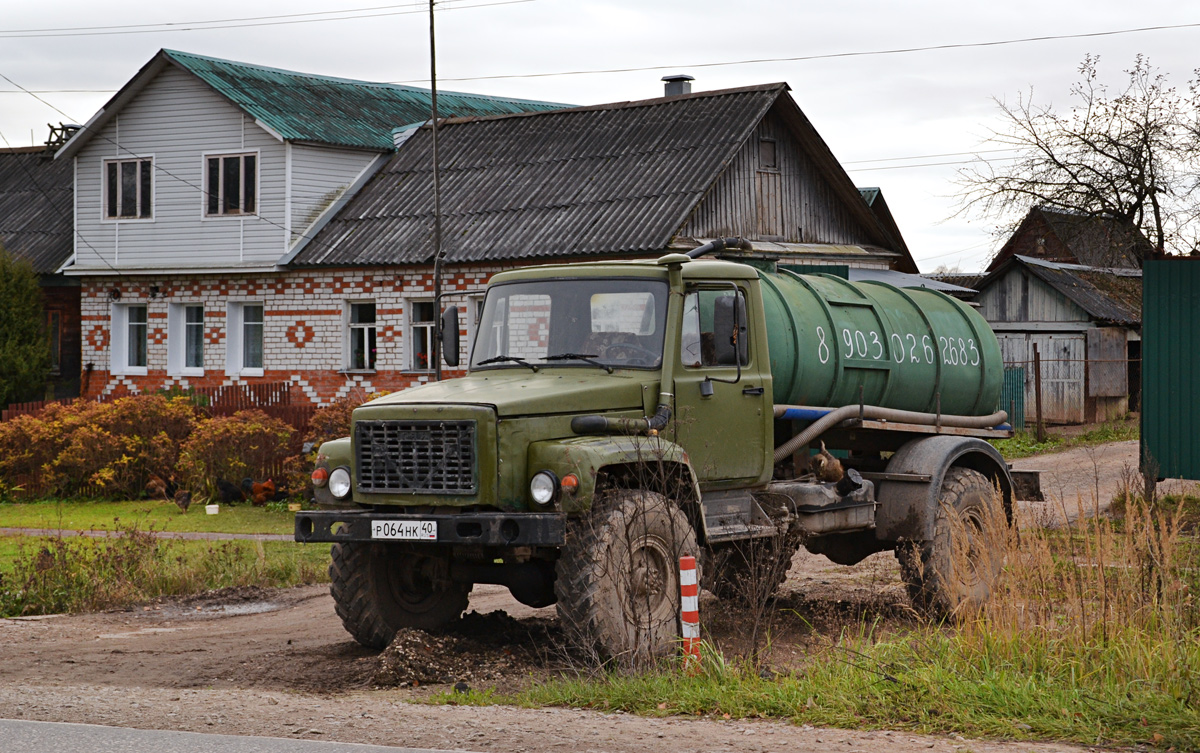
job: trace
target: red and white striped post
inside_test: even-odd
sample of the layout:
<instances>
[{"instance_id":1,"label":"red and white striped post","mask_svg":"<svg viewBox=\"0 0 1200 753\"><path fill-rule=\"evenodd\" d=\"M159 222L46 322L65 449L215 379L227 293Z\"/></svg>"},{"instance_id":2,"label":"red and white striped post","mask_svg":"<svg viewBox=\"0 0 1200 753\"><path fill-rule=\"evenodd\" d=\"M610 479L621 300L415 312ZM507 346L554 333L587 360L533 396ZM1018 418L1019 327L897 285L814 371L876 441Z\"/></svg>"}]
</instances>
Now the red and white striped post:
<instances>
[{"instance_id":1,"label":"red and white striped post","mask_svg":"<svg viewBox=\"0 0 1200 753\"><path fill-rule=\"evenodd\" d=\"M693 669L698 668L700 660L700 632L698 602L699 590L696 559L692 556L682 556L679 563L680 571L682 647L685 658L685 665Z\"/></svg>"}]
</instances>

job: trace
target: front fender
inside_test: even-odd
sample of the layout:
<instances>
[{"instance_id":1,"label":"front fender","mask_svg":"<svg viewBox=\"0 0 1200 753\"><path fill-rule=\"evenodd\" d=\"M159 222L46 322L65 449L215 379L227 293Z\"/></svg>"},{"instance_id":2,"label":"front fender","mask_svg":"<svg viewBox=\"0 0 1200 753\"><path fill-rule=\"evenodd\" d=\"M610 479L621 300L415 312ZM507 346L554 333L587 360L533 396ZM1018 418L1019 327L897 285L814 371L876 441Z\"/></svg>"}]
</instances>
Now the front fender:
<instances>
[{"instance_id":1,"label":"front fender","mask_svg":"<svg viewBox=\"0 0 1200 753\"><path fill-rule=\"evenodd\" d=\"M689 486L682 495L689 499L698 498L696 478L685 451L675 443L656 437L614 435L610 436L587 436L530 443L528 454L528 473L530 477L542 470L551 470L560 478L572 472L579 478L579 490L573 495L564 495L561 505L563 511L570 514L589 510L596 490L597 480L603 470L617 466L647 474L642 488L659 490L673 481L682 469L687 475L681 481Z\"/></svg>"}]
</instances>

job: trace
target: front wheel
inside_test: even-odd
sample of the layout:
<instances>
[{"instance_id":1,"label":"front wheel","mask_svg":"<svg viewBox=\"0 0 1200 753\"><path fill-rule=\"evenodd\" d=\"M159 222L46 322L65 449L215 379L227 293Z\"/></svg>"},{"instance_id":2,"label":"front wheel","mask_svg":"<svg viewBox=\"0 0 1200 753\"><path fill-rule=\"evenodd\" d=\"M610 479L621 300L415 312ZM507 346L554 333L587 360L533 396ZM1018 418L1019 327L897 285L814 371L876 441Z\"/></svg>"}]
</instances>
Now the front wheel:
<instances>
[{"instance_id":1,"label":"front wheel","mask_svg":"<svg viewBox=\"0 0 1200 753\"><path fill-rule=\"evenodd\" d=\"M934 537L932 541L904 543L897 547L896 554L914 608L934 619L955 618L977 610L985 604L1003 565L1003 553L1006 543L1007 523L999 492L982 473L968 468L954 467L947 471L943 482L935 519Z\"/></svg>"},{"instance_id":2,"label":"front wheel","mask_svg":"<svg viewBox=\"0 0 1200 753\"><path fill-rule=\"evenodd\" d=\"M595 649L603 657L635 662L668 652L679 636L679 556L699 554L695 535L685 515L660 494L646 491L617 489L597 497L590 514L572 522L557 567L556 591L558 612L568 634L585 647Z\"/></svg>"},{"instance_id":3,"label":"front wheel","mask_svg":"<svg viewBox=\"0 0 1200 753\"><path fill-rule=\"evenodd\" d=\"M333 545L329 572L336 611L347 631L363 646L375 649L386 648L401 628L414 628L428 631L437 630L459 617L466 608L472 584L449 581L449 556L393 544L345 542Z\"/></svg>"}]
</instances>

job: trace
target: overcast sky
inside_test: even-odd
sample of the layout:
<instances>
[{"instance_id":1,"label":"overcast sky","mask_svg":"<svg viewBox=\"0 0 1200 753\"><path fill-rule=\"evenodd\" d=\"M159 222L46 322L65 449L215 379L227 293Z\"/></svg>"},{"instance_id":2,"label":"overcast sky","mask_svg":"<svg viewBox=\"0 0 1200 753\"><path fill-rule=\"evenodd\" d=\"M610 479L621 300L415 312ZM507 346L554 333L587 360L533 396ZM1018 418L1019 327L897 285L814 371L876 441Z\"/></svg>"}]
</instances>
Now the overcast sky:
<instances>
[{"instance_id":1,"label":"overcast sky","mask_svg":"<svg viewBox=\"0 0 1200 753\"><path fill-rule=\"evenodd\" d=\"M999 122L993 97L1011 100L1032 88L1037 101L1068 107L1068 93L1085 53L1101 56L1101 78L1117 86L1137 53L1143 53L1182 90L1200 63L1200 26L993 46L700 67L704 64L976 43L1200 23L1189 2L1090 0L981 2L755 0L447 0L437 15L439 85L446 89L540 99L583 105L661 96L663 74L689 73L696 91L783 81L858 186L880 186L922 271L944 266L979 270L996 248L994 221L955 217L955 172L968 157ZM60 0L51 5L0 0L0 75L37 94L47 105L0 78L0 134L12 147L45 141L48 123L85 122L162 47L280 68L366 80L428 85L428 18L414 0L298 0L134 2L130 0ZM647 70L529 77L483 78L629 68Z\"/></svg>"}]
</instances>

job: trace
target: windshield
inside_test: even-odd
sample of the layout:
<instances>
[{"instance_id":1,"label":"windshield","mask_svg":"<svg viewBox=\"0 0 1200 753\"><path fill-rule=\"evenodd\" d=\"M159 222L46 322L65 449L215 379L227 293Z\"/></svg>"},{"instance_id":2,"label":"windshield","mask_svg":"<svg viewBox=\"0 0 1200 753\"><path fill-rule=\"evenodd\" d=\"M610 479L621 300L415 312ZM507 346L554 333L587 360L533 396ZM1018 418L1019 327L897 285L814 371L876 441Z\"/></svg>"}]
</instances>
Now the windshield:
<instances>
[{"instance_id":1,"label":"windshield","mask_svg":"<svg viewBox=\"0 0 1200 753\"><path fill-rule=\"evenodd\" d=\"M668 292L666 282L632 278L612 279L551 279L496 285L488 291L478 326L471 362L473 366L523 368L521 364L653 368L661 365Z\"/></svg>"}]
</instances>

